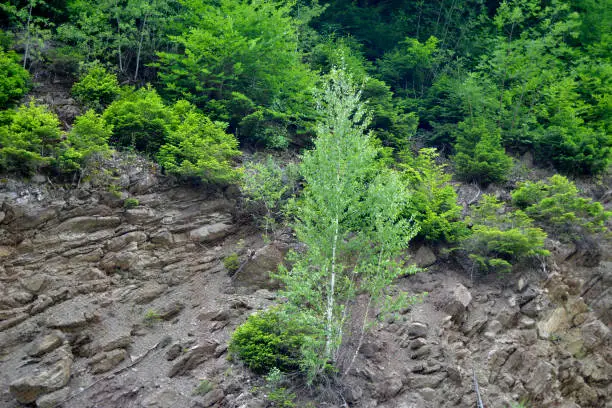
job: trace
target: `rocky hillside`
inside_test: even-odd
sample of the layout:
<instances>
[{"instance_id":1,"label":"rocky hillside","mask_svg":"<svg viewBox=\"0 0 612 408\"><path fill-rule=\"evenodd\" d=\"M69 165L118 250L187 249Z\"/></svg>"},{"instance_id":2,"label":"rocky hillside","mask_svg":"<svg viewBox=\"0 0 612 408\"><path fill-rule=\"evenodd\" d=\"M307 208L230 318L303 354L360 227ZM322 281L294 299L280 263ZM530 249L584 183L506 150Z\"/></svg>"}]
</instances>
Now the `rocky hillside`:
<instances>
[{"instance_id":1,"label":"rocky hillside","mask_svg":"<svg viewBox=\"0 0 612 408\"><path fill-rule=\"evenodd\" d=\"M114 189L85 184L69 189L57 186L40 177L27 183L4 179L0 185L0 407L14 408L30 404L44 408L125 407L268 407L258 379L234 361L228 360L227 346L232 330L251 313L275 302L274 285L266 275L280 262L292 239L289 233L266 245L258 232L239 215L235 193L176 186L160 180L154 168L144 163L119 168ZM485 407L505 407L526 397L530 407L612 407L612 355L610 327L612 320L612 247L603 243L601 252L551 242L555 252L548 263L503 280L492 276L473 281L451 259L425 247L415 249L414 259L430 271L401 279L397 288L415 294L428 291L430 296L395 319L380 324L369 334L352 370L344 378L339 400L350 407L476 407L475 378ZM301 406L331 406L326 395L309 395L308 390L297 390ZM222 261L233 253L239 254L239 270L230 276Z\"/></svg>"}]
</instances>

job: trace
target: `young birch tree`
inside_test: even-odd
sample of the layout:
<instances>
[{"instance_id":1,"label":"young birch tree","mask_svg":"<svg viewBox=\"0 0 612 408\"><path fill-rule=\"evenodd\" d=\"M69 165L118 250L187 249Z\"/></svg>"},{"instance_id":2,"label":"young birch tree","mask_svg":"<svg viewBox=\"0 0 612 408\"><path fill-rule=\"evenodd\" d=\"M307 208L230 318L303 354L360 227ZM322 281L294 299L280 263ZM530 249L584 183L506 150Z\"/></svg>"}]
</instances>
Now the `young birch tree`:
<instances>
[{"instance_id":1,"label":"young birch tree","mask_svg":"<svg viewBox=\"0 0 612 408\"><path fill-rule=\"evenodd\" d=\"M280 277L285 284L285 295L288 300L288 312L293 307L310 321L319 322L320 338L309 341L303 353L303 367L310 382L336 361L342 340L342 330L349 313L349 303L357 294L366 293L369 299L368 308L380 300L386 300L386 290L395 278L408 271L394 260L416 232L416 226L399 216L407 201L407 194L395 173L377 163L378 148L372 143L370 133L366 131L370 119L360 99L360 94L344 71L333 69L326 87L318 96L318 110L320 115L314 149L304 155L300 170L306 185L296 206L294 227L298 238L308 249L296 256L291 271L281 270ZM365 329L368 314L366 310L362 333Z\"/></svg>"}]
</instances>

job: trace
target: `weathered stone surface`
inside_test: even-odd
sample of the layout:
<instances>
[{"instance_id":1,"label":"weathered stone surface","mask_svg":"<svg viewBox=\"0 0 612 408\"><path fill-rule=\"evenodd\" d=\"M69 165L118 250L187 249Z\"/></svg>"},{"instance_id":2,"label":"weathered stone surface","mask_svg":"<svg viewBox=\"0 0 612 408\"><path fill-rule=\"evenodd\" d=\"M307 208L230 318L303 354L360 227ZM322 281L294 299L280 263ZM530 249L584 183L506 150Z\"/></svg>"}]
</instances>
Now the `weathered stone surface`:
<instances>
[{"instance_id":1,"label":"weathered stone surface","mask_svg":"<svg viewBox=\"0 0 612 408\"><path fill-rule=\"evenodd\" d=\"M39 408L58 408L62 402L66 400L70 395L70 389L67 387L61 389L48 394L43 395L36 400L36 406Z\"/></svg>"},{"instance_id":2,"label":"weathered stone surface","mask_svg":"<svg viewBox=\"0 0 612 408\"><path fill-rule=\"evenodd\" d=\"M562 307L558 307L560 308L555 309L552 313L548 318L541 321L537 323L538 334L540 338L545 339L549 339L551 335L560 333L560 332L568 329L570 325L570 322L567 311Z\"/></svg>"},{"instance_id":3,"label":"weathered stone surface","mask_svg":"<svg viewBox=\"0 0 612 408\"><path fill-rule=\"evenodd\" d=\"M177 301L172 301L162 306L158 311L158 317L164 320L168 320L174 317L180 313L185 307L184 303Z\"/></svg>"},{"instance_id":4,"label":"weathered stone surface","mask_svg":"<svg viewBox=\"0 0 612 408\"><path fill-rule=\"evenodd\" d=\"M582 327L581 332L582 337L584 346L587 350L593 350L602 345L606 345L610 343L611 337L611 333L610 329L599 320L595 320L591 322L586 324Z\"/></svg>"},{"instance_id":5,"label":"weathered stone surface","mask_svg":"<svg viewBox=\"0 0 612 408\"><path fill-rule=\"evenodd\" d=\"M69 381L73 358L71 353L66 349L61 353L62 357L56 362L50 366L44 368L38 373L19 378L10 384L9 390L18 401L22 403L31 403L37 400L40 396L60 389L66 385Z\"/></svg>"},{"instance_id":6,"label":"weathered stone surface","mask_svg":"<svg viewBox=\"0 0 612 408\"><path fill-rule=\"evenodd\" d=\"M417 266L423 268L428 267L434 264L437 260L436 256L432 250L427 246L423 244L417 251L413 257L412 260Z\"/></svg>"},{"instance_id":7,"label":"weathered stone surface","mask_svg":"<svg viewBox=\"0 0 612 408\"><path fill-rule=\"evenodd\" d=\"M102 217L92 216L84 216L70 219L64 222L57 227L58 232L68 232L87 233L97 231L102 229L115 228L121 224L121 218L112 216L108 217L100 216Z\"/></svg>"},{"instance_id":8,"label":"weathered stone surface","mask_svg":"<svg viewBox=\"0 0 612 408\"><path fill-rule=\"evenodd\" d=\"M178 360L171 368L168 374L168 377L173 377L177 375L182 375L211 357L214 353L219 343L213 340L209 340L199 344L191 349L181 357Z\"/></svg>"},{"instance_id":9,"label":"weathered stone surface","mask_svg":"<svg viewBox=\"0 0 612 408\"><path fill-rule=\"evenodd\" d=\"M410 338L425 337L427 336L428 328L428 327L425 323L417 322L411 322L406 329L406 332Z\"/></svg>"},{"instance_id":10,"label":"weathered stone surface","mask_svg":"<svg viewBox=\"0 0 612 408\"><path fill-rule=\"evenodd\" d=\"M396 373L383 381L378 383L376 387L377 394L383 402L397 395L401 390L403 386L400 375Z\"/></svg>"},{"instance_id":11,"label":"weathered stone surface","mask_svg":"<svg viewBox=\"0 0 612 408\"><path fill-rule=\"evenodd\" d=\"M65 339L61 332L58 331L53 333L45 335L34 343L31 347L28 352L29 355L35 357L39 357L57 348L62 345Z\"/></svg>"},{"instance_id":12,"label":"weathered stone surface","mask_svg":"<svg viewBox=\"0 0 612 408\"><path fill-rule=\"evenodd\" d=\"M117 349L107 352L100 353L92 358L88 363L91 367L92 374L98 374L106 372L114 368L120 363L127 357L127 353L125 349Z\"/></svg>"},{"instance_id":13,"label":"weathered stone surface","mask_svg":"<svg viewBox=\"0 0 612 408\"><path fill-rule=\"evenodd\" d=\"M466 287L458 283L450 292L447 299L446 298L442 306L444 311L453 317L453 320L458 321L462 320L465 312L471 303L472 299L471 293L469 291Z\"/></svg>"},{"instance_id":14,"label":"weathered stone surface","mask_svg":"<svg viewBox=\"0 0 612 408\"><path fill-rule=\"evenodd\" d=\"M127 246L130 242L142 243L146 242L147 238L148 238L146 233L141 231L133 231L114 238L106 243L105 247L107 251L117 252Z\"/></svg>"},{"instance_id":15,"label":"weathered stone surface","mask_svg":"<svg viewBox=\"0 0 612 408\"><path fill-rule=\"evenodd\" d=\"M150 281L145 283L143 287L139 288L130 295L130 299L137 304L144 304L148 303L157 298L163 293L169 286L160 284L154 281Z\"/></svg>"},{"instance_id":16,"label":"weathered stone surface","mask_svg":"<svg viewBox=\"0 0 612 408\"><path fill-rule=\"evenodd\" d=\"M260 249L253 254L239 270L234 277L234 281L236 285L252 288L260 288L273 289L278 287L278 282L274 281L270 278L270 273L277 271L279 265L282 264L284 257L284 250L280 247L272 243Z\"/></svg>"},{"instance_id":17,"label":"weathered stone surface","mask_svg":"<svg viewBox=\"0 0 612 408\"><path fill-rule=\"evenodd\" d=\"M235 226L225 223L221 222L213 224L204 226L191 231L189 235L190 240L197 242L210 242L218 240L223 238L227 236L233 232Z\"/></svg>"},{"instance_id":18,"label":"weathered stone surface","mask_svg":"<svg viewBox=\"0 0 612 408\"><path fill-rule=\"evenodd\" d=\"M182 407L189 408L195 406L195 402L189 398L172 390L165 389L148 396L141 402L141 406L145 408L175 408Z\"/></svg>"}]
</instances>

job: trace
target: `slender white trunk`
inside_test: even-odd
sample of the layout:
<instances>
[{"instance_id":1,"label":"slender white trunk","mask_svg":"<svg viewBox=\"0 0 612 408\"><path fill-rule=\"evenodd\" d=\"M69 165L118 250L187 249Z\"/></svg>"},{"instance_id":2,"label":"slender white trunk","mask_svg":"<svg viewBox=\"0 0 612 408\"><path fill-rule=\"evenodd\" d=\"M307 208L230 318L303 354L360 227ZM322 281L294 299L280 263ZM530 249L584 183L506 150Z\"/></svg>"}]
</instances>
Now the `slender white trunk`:
<instances>
[{"instance_id":1,"label":"slender white trunk","mask_svg":"<svg viewBox=\"0 0 612 408\"><path fill-rule=\"evenodd\" d=\"M121 49L121 32L119 14L119 8L118 3L116 0L115 5L116 9L115 10L118 34L118 56L119 68L120 72L123 72L122 52Z\"/></svg>"},{"instance_id":2,"label":"slender white trunk","mask_svg":"<svg viewBox=\"0 0 612 408\"><path fill-rule=\"evenodd\" d=\"M336 252L339 229L339 218L337 215L334 221L334 233L332 247L331 273L330 278L330 285L327 297L327 307L326 314L327 318L325 355L328 359L332 357L333 324L333 311L335 300L335 295L336 263Z\"/></svg>"},{"instance_id":3,"label":"slender white trunk","mask_svg":"<svg viewBox=\"0 0 612 408\"><path fill-rule=\"evenodd\" d=\"M33 5L30 1L28 18L26 28L26 46L24 54L23 68L25 69L29 55L30 43L30 26L32 13Z\"/></svg>"},{"instance_id":4,"label":"slender white trunk","mask_svg":"<svg viewBox=\"0 0 612 408\"><path fill-rule=\"evenodd\" d=\"M135 70L134 81L138 80L137 79L139 68L139 64L141 52L144 36L148 14L145 14L143 22L141 29L141 34L137 53L136 66Z\"/></svg>"}]
</instances>

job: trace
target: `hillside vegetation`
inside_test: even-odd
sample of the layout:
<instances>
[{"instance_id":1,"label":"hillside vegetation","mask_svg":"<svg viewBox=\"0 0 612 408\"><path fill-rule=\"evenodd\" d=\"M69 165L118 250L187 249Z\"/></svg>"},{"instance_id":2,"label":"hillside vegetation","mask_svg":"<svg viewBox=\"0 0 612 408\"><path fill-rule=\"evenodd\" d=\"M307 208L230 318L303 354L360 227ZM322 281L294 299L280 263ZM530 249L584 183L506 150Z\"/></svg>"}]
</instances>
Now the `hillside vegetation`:
<instances>
[{"instance_id":1,"label":"hillside vegetation","mask_svg":"<svg viewBox=\"0 0 612 408\"><path fill-rule=\"evenodd\" d=\"M288 254L290 266L274 272L281 284L282 303L250 318L235 331L229 349L232 356L268 378L276 406L291 406L294 395L276 385L290 371L309 386L337 380L350 371L356 358L340 360L339 355L357 355L375 319L383 320L423 299L393 290L395 279L418 272L403 256L411 240L439 248L466 266L472 276L509 273L524 264L548 262L547 238L574 243L609 237L609 212L589 193L609 189L612 153L612 1L578 0L433 1L269 0L7 0L0 6L0 172L27 178L41 172L58 184L78 185L115 152L133 151L155 162L175 181L217 187L240 186L244 205L269 241L284 227L291 227L302 247ZM81 114L67 118L35 97L44 84L66 85ZM358 298L366 301L357 342L349 352L342 336ZM456 185L471 183L479 193L471 200L459 200ZM585 194L576 186L588 184L593 188ZM273 158L300 156L295 162Z\"/></svg>"}]
</instances>

